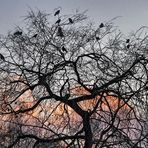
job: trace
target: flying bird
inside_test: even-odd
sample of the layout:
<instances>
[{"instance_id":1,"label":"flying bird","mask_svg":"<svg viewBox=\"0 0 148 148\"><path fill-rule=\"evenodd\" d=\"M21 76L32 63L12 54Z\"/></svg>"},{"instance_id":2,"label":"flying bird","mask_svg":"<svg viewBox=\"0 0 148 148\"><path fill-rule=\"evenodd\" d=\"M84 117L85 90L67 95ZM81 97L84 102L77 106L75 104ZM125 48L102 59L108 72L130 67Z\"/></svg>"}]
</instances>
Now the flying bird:
<instances>
[{"instance_id":1,"label":"flying bird","mask_svg":"<svg viewBox=\"0 0 148 148\"><path fill-rule=\"evenodd\" d=\"M35 34L31 37L34 38L35 38L39 35L37 34Z\"/></svg>"},{"instance_id":2,"label":"flying bird","mask_svg":"<svg viewBox=\"0 0 148 148\"><path fill-rule=\"evenodd\" d=\"M68 19L71 24L73 23L73 20L70 18Z\"/></svg>"},{"instance_id":3,"label":"flying bird","mask_svg":"<svg viewBox=\"0 0 148 148\"><path fill-rule=\"evenodd\" d=\"M4 61L5 61L5 59L3 55L1 53L0 55L0 59Z\"/></svg>"},{"instance_id":4,"label":"flying bird","mask_svg":"<svg viewBox=\"0 0 148 148\"><path fill-rule=\"evenodd\" d=\"M67 51L65 47L63 45L62 50L62 51L67 53Z\"/></svg>"},{"instance_id":5,"label":"flying bird","mask_svg":"<svg viewBox=\"0 0 148 148\"><path fill-rule=\"evenodd\" d=\"M57 10L54 14L54 16L59 15L60 11L61 10Z\"/></svg>"},{"instance_id":6,"label":"flying bird","mask_svg":"<svg viewBox=\"0 0 148 148\"><path fill-rule=\"evenodd\" d=\"M18 31L14 32L14 35L17 36L22 35L22 31Z\"/></svg>"},{"instance_id":7,"label":"flying bird","mask_svg":"<svg viewBox=\"0 0 148 148\"><path fill-rule=\"evenodd\" d=\"M129 43L126 47L127 47L128 50L130 47Z\"/></svg>"},{"instance_id":8,"label":"flying bird","mask_svg":"<svg viewBox=\"0 0 148 148\"><path fill-rule=\"evenodd\" d=\"M126 43L129 43L130 41L130 39L128 39L127 38Z\"/></svg>"},{"instance_id":9,"label":"flying bird","mask_svg":"<svg viewBox=\"0 0 148 148\"><path fill-rule=\"evenodd\" d=\"M104 24L102 23L98 26L101 28L105 27L104 26Z\"/></svg>"},{"instance_id":10,"label":"flying bird","mask_svg":"<svg viewBox=\"0 0 148 148\"><path fill-rule=\"evenodd\" d=\"M58 19L55 23L55 24L59 24L61 21L61 19Z\"/></svg>"},{"instance_id":11,"label":"flying bird","mask_svg":"<svg viewBox=\"0 0 148 148\"><path fill-rule=\"evenodd\" d=\"M64 37L64 35L61 27L58 27L57 35L61 37Z\"/></svg>"}]
</instances>

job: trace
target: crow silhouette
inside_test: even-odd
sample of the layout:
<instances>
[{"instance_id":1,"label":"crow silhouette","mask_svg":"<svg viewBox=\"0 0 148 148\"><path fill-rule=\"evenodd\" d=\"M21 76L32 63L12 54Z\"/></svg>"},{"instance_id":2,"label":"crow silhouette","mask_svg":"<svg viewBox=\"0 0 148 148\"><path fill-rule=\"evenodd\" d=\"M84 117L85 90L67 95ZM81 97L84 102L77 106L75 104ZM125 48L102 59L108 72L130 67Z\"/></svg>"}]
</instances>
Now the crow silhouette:
<instances>
[{"instance_id":1,"label":"crow silhouette","mask_svg":"<svg viewBox=\"0 0 148 148\"><path fill-rule=\"evenodd\" d=\"M57 35L61 37L64 37L64 35L61 27L58 27Z\"/></svg>"},{"instance_id":2,"label":"crow silhouette","mask_svg":"<svg viewBox=\"0 0 148 148\"><path fill-rule=\"evenodd\" d=\"M102 23L98 26L101 28L105 27L104 26L104 24Z\"/></svg>"},{"instance_id":3,"label":"crow silhouette","mask_svg":"<svg viewBox=\"0 0 148 148\"><path fill-rule=\"evenodd\" d=\"M127 38L126 43L129 43L130 41L130 39L128 39Z\"/></svg>"},{"instance_id":4,"label":"crow silhouette","mask_svg":"<svg viewBox=\"0 0 148 148\"><path fill-rule=\"evenodd\" d=\"M60 11L61 10L57 10L54 14L54 16L59 15Z\"/></svg>"},{"instance_id":5,"label":"crow silhouette","mask_svg":"<svg viewBox=\"0 0 148 148\"><path fill-rule=\"evenodd\" d=\"M34 38L35 38L39 35L37 34L35 34L31 37Z\"/></svg>"},{"instance_id":6,"label":"crow silhouette","mask_svg":"<svg viewBox=\"0 0 148 148\"><path fill-rule=\"evenodd\" d=\"M22 35L22 31L17 31L13 34L16 36Z\"/></svg>"},{"instance_id":7,"label":"crow silhouette","mask_svg":"<svg viewBox=\"0 0 148 148\"><path fill-rule=\"evenodd\" d=\"M129 49L130 47L129 43L126 47Z\"/></svg>"},{"instance_id":8,"label":"crow silhouette","mask_svg":"<svg viewBox=\"0 0 148 148\"><path fill-rule=\"evenodd\" d=\"M67 53L67 51L65 47L63 45L62 50L62 51Z\"/></svg>"},{"instance_id":9,"label":"crow silhouette","mask_svg":"<svg viewBox=\"0 0 148 148\"><path fill-rule=\"evenodd\" d=\"M97 41L101 39L99 38L101 37L97 36L95 37Z\"/></svg>"},{"instance_id":10,"label":"crow silhouette","mask_svg":"<svg viewBox=\"0 0 148 148\"><path fill-rule=\"evenodd\" d=\"M73 20L70 18L68 19L71 24L73 23Z\"/></svg>"},{"instance_id":11,"label":"crow silhouette","mask_svg":"<svg viewBox=\"0 0 148 148\"><path fill-rule=\"evenodd\" d=\"M5 59L3 55L1 53L0 55L0 59L4 61L5 61Z\"/></svg>"},{"instance_id":12,"label":"crow silhouette","mask_svg":"<svg viewBox=\"0 0 148 148\"><path fill-rule=\"evenodd\" d=\"M61 19L58 19L55 23L55 24L59 24L61 21Z\"/></svg>"}]
</instances>

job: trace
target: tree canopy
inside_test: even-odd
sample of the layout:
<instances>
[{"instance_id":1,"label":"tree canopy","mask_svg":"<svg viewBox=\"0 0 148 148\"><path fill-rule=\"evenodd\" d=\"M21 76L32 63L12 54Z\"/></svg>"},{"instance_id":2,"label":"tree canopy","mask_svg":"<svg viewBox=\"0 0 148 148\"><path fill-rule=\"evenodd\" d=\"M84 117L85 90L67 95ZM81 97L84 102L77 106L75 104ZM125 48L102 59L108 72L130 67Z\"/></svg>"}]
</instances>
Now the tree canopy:
<instances>
[{"instance_id":1,"label":"tree canopy","mask_svg":"<svg viewBox=\"0 0 148 148\"><path fill-rule=\"evenodd\" d=\"M64 15L61 11L57 10L54 14L48 14L40 11L36 12L30 11L25 19L25 28L17 27L15 31L7 33L9 34L1 37L0 42L1 48L0 53L0 125L1 129L0 140L0 147L20 147L25 148L26 146L30 148L72 147L79 148L83 147L88 148L94 147L99 148L119 147L124 148L139 148L148 146L148 128L147 107L148 103L147 99L148 83L148 38L145 27L142 27L137 31L126 36L120 32L118 28L114 26L113 20L106 22L98 22L98 25L88 21L85 11L81 13L77 12L72 15Z\"/></svg>"}]
</instances>

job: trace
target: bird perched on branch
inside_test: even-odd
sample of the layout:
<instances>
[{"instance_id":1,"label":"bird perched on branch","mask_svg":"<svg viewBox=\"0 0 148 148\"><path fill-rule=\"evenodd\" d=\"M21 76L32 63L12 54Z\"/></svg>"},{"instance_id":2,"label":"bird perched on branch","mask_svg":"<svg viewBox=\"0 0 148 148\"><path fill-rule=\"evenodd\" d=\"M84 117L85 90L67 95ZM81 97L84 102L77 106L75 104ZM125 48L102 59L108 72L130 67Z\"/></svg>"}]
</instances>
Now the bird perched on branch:
<instances>
[{"instance_id":1,"label":"bird perched on branch","mask_svg":"<svg viewBox=\"0 0 148 148\"><path fill-rule=\"evenodd\" d=\"M57 35L61 37L64 37L64 35L61 27L58 27Z\"/></svg>"},{"instance_id":2,"label":"bird perched on branch","mask_svg":"<svg viewBox=\"0 0 148 148\"><path fill-rule=\"evenodd\" d=\"M5 59L3 55L1 53L0 55L0 59L4 61L5 61Z\"/></svg>"},{"instance_id":3,"label":"bird perched on branch","mask_svg":"<svg viewBox=\"0 0 148 148\"><path fill-rule=\"evenodd\" d=\"M35 34L31 37L34 38L35 38L39 35L37 34Z\"/></svg>"},{"instance_id":4,"label":"bird perched on branch","mask_svg":"<svg viewBox=\"0 0 148 148\"><path fill-rule=\"evenodd\" d=\"M16 33L15 31L13 35L17 36L22 35L22 31L16 31Z\"/></svg>"},{"instance_id":5,"label":"bird perched on branch","mask_svg":"<svg viewBox=\"0 0 148 148\"><path fill-rule=\"evenodd\" d=\"M130 47L129 43L126 47L129 49Z\"/></svg>"},{"instance_id":6,"label":"bird perched on branch","mask_svg":"<svg viewBox=\"0 0 148 148\"><path fill-rule=\"evenodd\" d=\"M62 51L67 53L67 50L63 45L62 50Z\"/></svg>"},{"instance_id":7,"label":"bird perched on branch","mask_svg":"<svg viewBox=\"0 0 148 148\"><path fill-rule=\"evenodd\" d=\"M68 19L71 24L73 23L73 20L70 18Z\"/></svg>"},{"instance_id":8,"label":"bird perched on branch","mask_svg":"<svg viewBox=\"0 0 148 148\"><path fill-rule=\"evenodd\" d=\"M57 10L54 14L54 16L59 15L60 14L60 10Z\"/></svg>"},{"instance_id":9,"label":"bird perched on branch","mask_svg":"<svg viewBox=\"0 0 148 148\"><path fill-rule=\"evenodd\" d=\"M61 19L58 19L55 23L55 24L59 24L61 21Z\"/></svg>"},{"instance_id":10,"label":"bird perched on branch","mask_svg":"<svg viewBox=\"0 0 148 148\"><path fill-rule=\"evenodd\" d=\"M104 24L102 23L98 26L101 28L105 27L104 26Z\"/></svg>"},{"instance_id":11,"label":"bird perched on branch","mask_svg":"<svg viewBox=\"0 0 148 148\"><path fill-rule=\"evenodd\" d=\"M129 43L130 41L130 39L128 39L127 38L126 43Z\"/></svg>"},{"instance_id":12,"label":"bird perched on branch","mask_svg":"<svg viewBox=\"0 0 148 148\"><path fill-rule=\"evenodd\" d=\"M95 37L97 41L101 39L99 38L101 37L97 36Z\"/></svg>"}]
</instances>

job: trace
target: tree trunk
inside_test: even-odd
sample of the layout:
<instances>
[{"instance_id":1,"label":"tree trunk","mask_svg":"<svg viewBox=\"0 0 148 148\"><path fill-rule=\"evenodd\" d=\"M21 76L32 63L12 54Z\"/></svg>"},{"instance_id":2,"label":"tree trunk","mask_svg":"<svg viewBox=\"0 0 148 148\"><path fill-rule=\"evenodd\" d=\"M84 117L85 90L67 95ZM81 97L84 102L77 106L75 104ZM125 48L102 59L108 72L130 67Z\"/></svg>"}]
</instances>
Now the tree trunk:
<instances>
[{"instance_id":1,"label":"tree trunk","mask_svg":"<svg viewBox=\"0 0 148 148\"><path fill-rule=\"evenodd\" d=\"M83 118L82 116L83 120L83 123L85 135L85 141L84 148L92 148L92 133L90 123L90 117L88 113L89 112L85 112Z\"/></svg>"}]
</instances>

